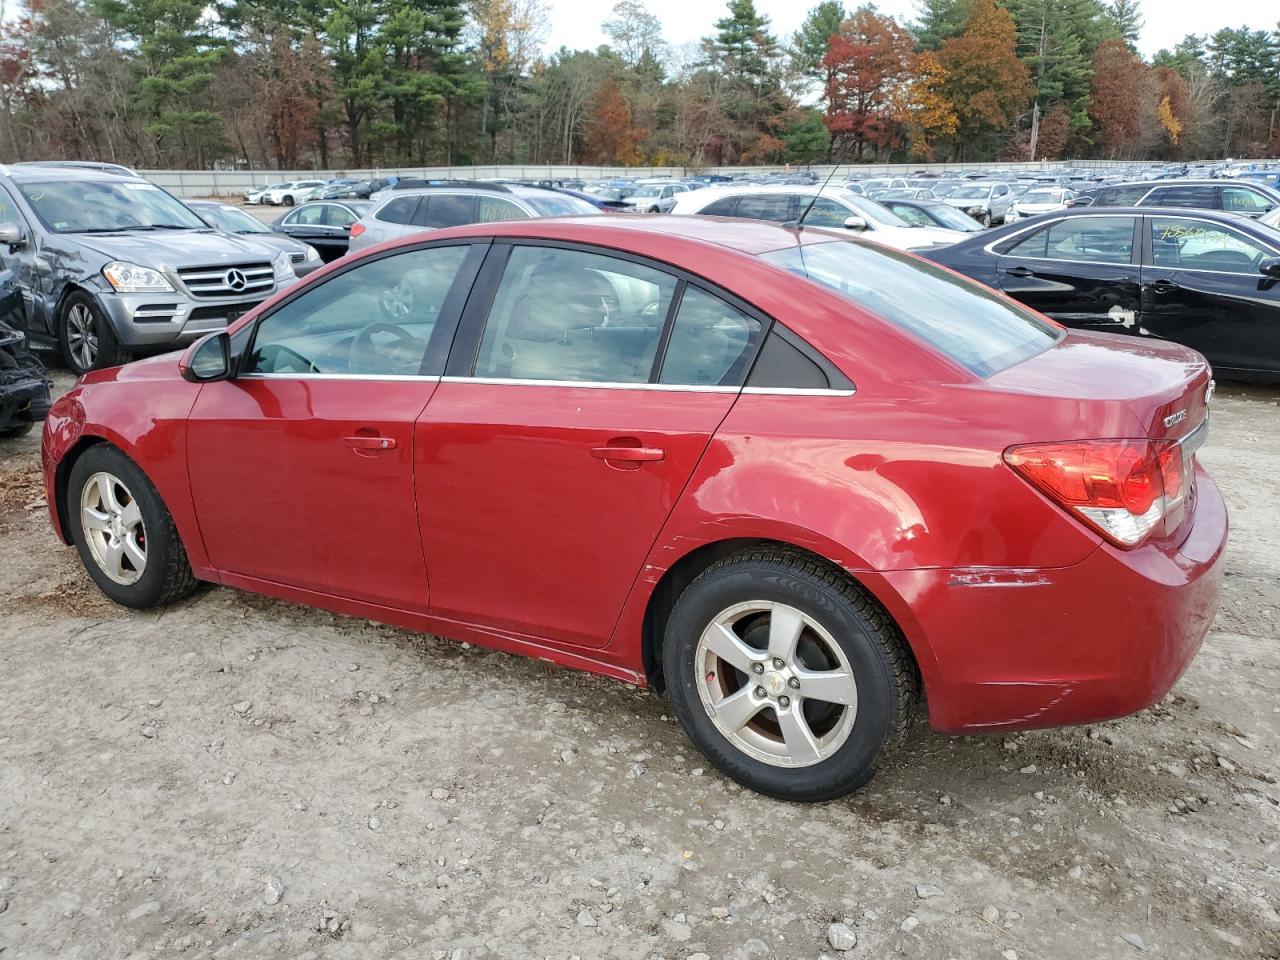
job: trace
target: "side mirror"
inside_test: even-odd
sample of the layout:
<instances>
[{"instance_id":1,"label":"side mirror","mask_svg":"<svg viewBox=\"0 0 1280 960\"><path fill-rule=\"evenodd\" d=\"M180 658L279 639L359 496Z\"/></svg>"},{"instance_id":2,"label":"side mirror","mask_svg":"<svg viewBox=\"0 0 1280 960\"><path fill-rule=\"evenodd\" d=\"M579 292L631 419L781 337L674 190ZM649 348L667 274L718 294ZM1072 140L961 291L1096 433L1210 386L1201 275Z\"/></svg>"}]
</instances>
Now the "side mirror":
<instances>
[{"instance_id":1,"label":"side mirror","mask_svg":"<svg viewBox=\"0 0 1280 960\"><path fill-rule=\"evenodd\" d=\"M843 224L846 229L861 231L866 230L868 226L867 222L862 216L850 216L845 219Z\"/></svg>"},{"instance_id":2,"label":"side mirror","mask_svg":"<svg viewBox=\"0 0 1280 960\"><path fill-rule=\"evenodd\" d=\"M202 383L229 379L231 374L230 337L225 330L206 335L186 350L179 362L179 369L183 378L191 382Z\"/></svg>"},{"instance_id":3,"label":"side mirror","mask_svg":"<svg viewBox=\"0 0 1280 960\"><path fill-rule=\"evenodd\" d=\"M10 222L0 223L0 245L6 245L12 248L20 248L26 246L27 240L23 230L18 224Z\"/></svg>"},{"instance_id":4,"label":"side mirror","mask_svg":"<svg viewBox=\"0 0 1280 960\"><path fill-rule=\"evenodd\" d=\"M1269 257L1262 260L1259 266L1259 272L1266 276L1276 278L1280 278L1280 257Z\"/></svg>"}]
</instances>

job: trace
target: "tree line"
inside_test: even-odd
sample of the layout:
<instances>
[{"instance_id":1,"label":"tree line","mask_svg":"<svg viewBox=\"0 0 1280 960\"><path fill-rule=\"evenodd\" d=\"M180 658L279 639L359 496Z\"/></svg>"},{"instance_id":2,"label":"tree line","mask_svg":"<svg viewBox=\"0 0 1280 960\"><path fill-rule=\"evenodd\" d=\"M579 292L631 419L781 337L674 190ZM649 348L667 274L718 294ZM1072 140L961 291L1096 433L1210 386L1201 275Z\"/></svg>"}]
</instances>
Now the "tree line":
<instances>
[{"instance_id":1,"label":"tree line","mask_svg":"<svg viewBox=\"0 0 1280 960\"><path fill-rule=\"evenodd\" d=\"M732 0L701 43L676 48L662 40L662 23L638 0L619 0L601 27L609 42L593 50L545 50L548 0L28 0L7 18L0 2L0 159L98 159L146 168L271 167L290 169L489 163L663 165L811 163L836 158L867 161L1274 156L1280 151L1280 31L1225 28L1209 36L1192 35L1146 62L1135 51L1141 20L1136 0L923 0L917 22L900 22L869 5L848 9L841 0L821 0L794 36L780 38L750 0Z\"/></svg>"}]
</instances>

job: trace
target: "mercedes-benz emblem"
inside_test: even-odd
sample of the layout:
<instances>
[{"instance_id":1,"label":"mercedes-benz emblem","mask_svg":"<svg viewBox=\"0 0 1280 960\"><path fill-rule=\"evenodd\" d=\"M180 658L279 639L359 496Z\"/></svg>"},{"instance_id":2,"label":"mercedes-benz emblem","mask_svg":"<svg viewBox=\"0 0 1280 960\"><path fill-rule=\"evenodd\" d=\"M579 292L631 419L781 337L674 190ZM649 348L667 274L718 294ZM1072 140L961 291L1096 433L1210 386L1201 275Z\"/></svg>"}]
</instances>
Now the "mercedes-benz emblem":
<instances>
[{"instance_id":1,"label":"mercedes-benz emblem","mask_svg":"<svg viewBox=\"0 0 1280 960\"><path fill-rule=\"evenodd\" d=\"M246 288L247 283L247 279L244 273L237 269L231 269L225 274L224 281L227 287L235 291L240 291Z\"/></svg>"}]
</instances>

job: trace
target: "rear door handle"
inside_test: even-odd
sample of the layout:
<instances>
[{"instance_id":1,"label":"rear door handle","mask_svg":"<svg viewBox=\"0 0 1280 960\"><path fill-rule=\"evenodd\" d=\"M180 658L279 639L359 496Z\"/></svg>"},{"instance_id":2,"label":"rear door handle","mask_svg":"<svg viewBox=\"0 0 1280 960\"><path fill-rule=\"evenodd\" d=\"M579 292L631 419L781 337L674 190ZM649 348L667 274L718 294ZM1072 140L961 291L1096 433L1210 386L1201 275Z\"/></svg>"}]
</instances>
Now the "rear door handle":
<instances>
[{"instance_id":1,"label":"rear door handle","mask_svg":"<svg viewBox=\"0 0 1280 960\"><path fill-rule=\"evenodd\" d=\"M395 449L398 443L394 438L372 435L347 436L342 440L346 446L358 451L378 451Z\"/></svg>"},{"instance_id":2,"label":"rear door handle","mask_svg":"<svg viewBox=\"0 0 1280 960\"><path fill-rule=\"evenodd\" d=\"M1163 293L1172 292L1180 289L1179 284L1167 279L1162 279L1156 281L1151 284L1151 288L1158 293Z\"/></svg>"},{"instance_id":3,"label":"rear door handle","mask_svg":"<svg viewBox=\"0 0 1280 960\"><path fill-rule=\"evenodd\" d=\"M643 462L664 461L666 452L660 448L621 446L592 447L591 454L595 458L609 461L630 462Z\"/></svg>"},{"instance_id":4,"label":"rear door handle","mask_svg":"<svg viewBox=\"0 0 1280 960\"><path fill-rule=\"evenodd\" d=\"M1004 271L1007 275L1017 277L1027 277L1032 276L1033 271L1024 266L1014 266L1016 267L1006 268Z\"/></svg>"}]
</instances>

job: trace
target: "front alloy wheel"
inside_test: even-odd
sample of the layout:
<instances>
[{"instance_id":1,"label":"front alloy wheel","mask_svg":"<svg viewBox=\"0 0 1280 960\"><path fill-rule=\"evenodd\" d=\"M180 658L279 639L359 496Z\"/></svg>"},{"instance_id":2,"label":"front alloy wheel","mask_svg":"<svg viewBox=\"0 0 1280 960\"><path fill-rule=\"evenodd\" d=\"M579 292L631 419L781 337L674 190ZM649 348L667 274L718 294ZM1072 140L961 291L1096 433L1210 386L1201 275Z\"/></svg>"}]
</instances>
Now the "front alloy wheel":
<instances>
[{"instance_id":1,"label":"front alloy wheel","mask_svg":"<svg viewBox=\"0 0 1280 960\"><path fill-rule=\"evenodd\" d=\"M146 569L146 531L138 502L122 480L110 473L103 471L92 474L83 486L81 497L81 523L89 553L102 571L114 582L126 586L138 581Z\"/></svg>"},{"instance_id":2,"label":"front alloy wheel","mask_svg":"<svg viewBox=\"0 0 1280 960\"><path fill-rule=\"evenodd\" d=\"M70 305L67 311L66 328L66 341L67 349L74 366L82 370L93 369L98 357L99 342L95 318L89 305L83 302L78 302Z\"/></svg>"}]
</instances>

